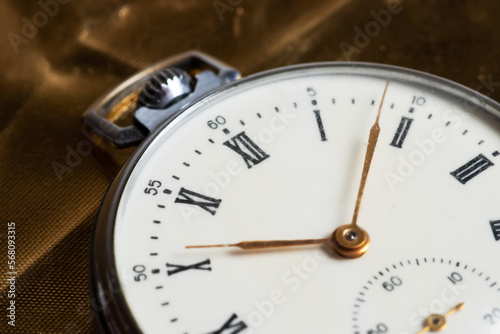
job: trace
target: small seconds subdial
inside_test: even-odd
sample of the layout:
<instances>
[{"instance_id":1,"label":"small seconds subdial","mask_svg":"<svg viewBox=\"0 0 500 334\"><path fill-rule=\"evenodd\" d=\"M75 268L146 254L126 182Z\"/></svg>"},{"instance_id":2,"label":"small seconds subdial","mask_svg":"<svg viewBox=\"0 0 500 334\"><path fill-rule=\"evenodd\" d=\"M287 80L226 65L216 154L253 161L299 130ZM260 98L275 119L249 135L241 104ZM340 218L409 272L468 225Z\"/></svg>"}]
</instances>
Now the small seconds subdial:
<instances>
[{"instance_id":1,"label":"small seconds subdial","mask_svg":"<svg viewBox=\"0 0 500 334\"><path fill-rule=\"evenodd\" d=\"M431 332L455 333L460 331L470 333L487 333L500 330L500 281L495 277L489 276L487 272L473 265L456 260L434 257L424 257L420 258L410 258L395 262L382 268L366 281L356 296L353 311L353 334L413 334ZM438 317L446 323L432 330L427 327L427 321L438 322Z\"/></svg>"}]
</instances>

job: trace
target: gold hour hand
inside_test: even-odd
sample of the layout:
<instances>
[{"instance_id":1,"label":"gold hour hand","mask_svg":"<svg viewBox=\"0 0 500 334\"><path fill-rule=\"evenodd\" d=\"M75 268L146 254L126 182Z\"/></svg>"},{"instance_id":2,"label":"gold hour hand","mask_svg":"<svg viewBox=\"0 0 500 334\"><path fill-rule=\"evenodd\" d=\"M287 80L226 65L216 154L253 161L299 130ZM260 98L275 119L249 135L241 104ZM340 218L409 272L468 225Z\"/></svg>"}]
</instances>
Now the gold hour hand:
<instances>
[{"instance_id":1,"label":"gold hour hand","mask_svg":"<svg viewBox=\"0 0 500 334\"><path fill-rule=\"evenodd\" d=\"M238 243L230 244L203 245L192 245L186 246L187 249L200 248L207 248L230 247L236 247L240 248L244 250L256 250L274 248L278 248L300 246L323 244L327 242L327 239L323 238L324 239L308 239L286 240L273 240L251 241L243 241Z\"/></svg>"}]
</instances>

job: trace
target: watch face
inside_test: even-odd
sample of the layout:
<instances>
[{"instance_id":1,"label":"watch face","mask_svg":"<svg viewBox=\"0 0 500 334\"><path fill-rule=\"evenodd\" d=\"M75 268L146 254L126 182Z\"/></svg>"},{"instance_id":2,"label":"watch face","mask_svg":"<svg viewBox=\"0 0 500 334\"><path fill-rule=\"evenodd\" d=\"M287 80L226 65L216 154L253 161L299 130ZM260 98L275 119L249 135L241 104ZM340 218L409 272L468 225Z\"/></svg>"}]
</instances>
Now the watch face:
<instances>
[{"instance_id":1,"label":"watch face","mask_svg":"<svg viewBox=\"0 0 500 334\"><path fill-rule=\"evenodd\" d=\"M151 136L119 174L105 200L97 224L94 241L94 282L97 296L104 305L103 318L112 332L118 328L147 333L233 334L240 333L422 333L442 330L447 333L500 333L500 128L497 104L449 81L399 68L362 64L315 64L272 71L231 84L201 100ZM368 232L370 243L364 255L350 259L338 255L327 241L337 227L351 223L356 210L358 226ZM253 249L247 241L283 241L321 238L316 244L285 247ZM378 141L368 143L374 123L379 125ZM362 178L366 181L360 204L355 210ZM368 159L369 173L362 177ZM117 273L111 285L110 272Z\"/></svg>"}]
</instances>

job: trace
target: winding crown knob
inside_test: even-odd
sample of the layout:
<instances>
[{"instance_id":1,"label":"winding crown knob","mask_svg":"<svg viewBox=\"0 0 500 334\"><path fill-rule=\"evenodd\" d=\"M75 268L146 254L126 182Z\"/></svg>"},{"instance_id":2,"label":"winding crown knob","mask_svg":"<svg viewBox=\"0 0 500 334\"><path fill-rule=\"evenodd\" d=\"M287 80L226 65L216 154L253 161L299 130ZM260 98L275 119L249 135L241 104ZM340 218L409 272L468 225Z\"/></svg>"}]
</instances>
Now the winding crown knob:
<instances>
[{"instance_id":1,"label":"winding crown knob","mask_svg":"<svg viewBox=\"0 0 500 334\"><path fill-rule=\"evenodd\" d=\"M192 84L193 79L187 72L176 67L168 67L156 73L150 78L140 93L136 105L137 109L143 106L154 109L163 109L172 103L182 98L193 91Z\"/></svg>"}]
</instances>

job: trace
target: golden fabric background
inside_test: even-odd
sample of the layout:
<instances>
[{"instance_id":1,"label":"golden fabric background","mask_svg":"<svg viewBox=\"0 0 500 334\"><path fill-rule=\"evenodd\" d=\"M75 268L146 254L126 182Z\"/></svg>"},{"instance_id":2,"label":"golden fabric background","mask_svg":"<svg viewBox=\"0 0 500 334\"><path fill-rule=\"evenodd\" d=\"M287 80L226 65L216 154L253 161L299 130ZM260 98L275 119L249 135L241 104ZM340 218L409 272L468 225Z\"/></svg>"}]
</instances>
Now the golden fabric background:
<instances>
[{"instance_id":1,"label":"golden fabric background","mask_svg":"<svg viewBox=\"0 0 500 334\"><path fill-rule=\"evenodd\" d=\"M103 171L99 162L90 155L67 162L68 150L76 150L82 140L81 115L96 98L138 70L169 56L192 49L204 51L238 68L245 75L274 67L313 61L346 61L340 46L346 43L357 49L351 53L351 60L376 62L398 65L433 73L458 82L500 100L500 31L498 24L500 2L489 0L403 0L399 6L402 12L390 15L390 22L377 33L373 14L388 9L388 2L361 0L152 0L146 1L94 0L3 0L0 4L0 275L2 310L7 306L6 289L7 255L6 236L8 221L16 222L17 268L16 329L7 326L6 311L1 312L0 332L33 333L89 333L94 312L89 297L87 274L88 248L92 224L100 201L110 180ZM355 44L356 28L364 32L367 27L371 29L368 43ZM54 170L54 162L70 167L59 178ZM25 27L26 21L39 24L34 33ZM42 4L52 4L44 22Z\"/></svg>"}]
</instances>

